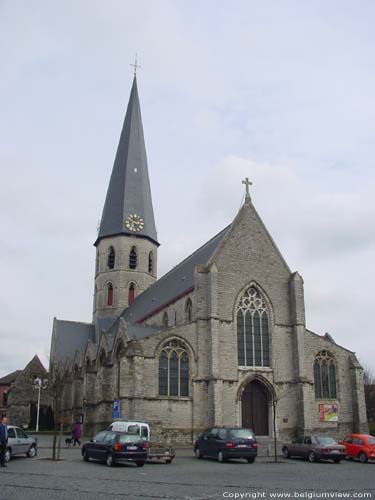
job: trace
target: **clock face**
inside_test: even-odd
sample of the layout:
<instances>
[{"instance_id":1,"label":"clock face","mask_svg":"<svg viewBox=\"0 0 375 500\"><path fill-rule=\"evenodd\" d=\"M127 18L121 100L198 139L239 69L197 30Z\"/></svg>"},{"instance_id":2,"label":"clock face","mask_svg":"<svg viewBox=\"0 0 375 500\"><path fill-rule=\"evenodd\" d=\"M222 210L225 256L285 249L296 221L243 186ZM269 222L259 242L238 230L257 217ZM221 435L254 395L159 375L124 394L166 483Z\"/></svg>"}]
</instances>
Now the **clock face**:
<instances>
[{"instance_id":1,"label":"clock face","mask_svg":"<svg viewBox=\"0 0 375 500\"><path fill-rule=\"evenodd\" d=\"M144 225L144 220L137 214L129 214L125 219L124 224L126 228L130 231L135 232L141 231L143 229Z\"/></svg>"}]
</instances>

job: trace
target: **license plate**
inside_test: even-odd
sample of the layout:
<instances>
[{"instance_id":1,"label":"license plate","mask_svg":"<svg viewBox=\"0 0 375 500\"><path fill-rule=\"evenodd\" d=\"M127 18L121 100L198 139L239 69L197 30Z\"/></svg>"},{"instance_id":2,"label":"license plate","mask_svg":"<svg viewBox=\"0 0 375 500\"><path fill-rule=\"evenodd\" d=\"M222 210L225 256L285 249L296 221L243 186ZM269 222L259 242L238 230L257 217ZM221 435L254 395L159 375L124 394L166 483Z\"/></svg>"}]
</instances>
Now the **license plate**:
<instances>
[{"instance_id":1,"label":"license plate","mask_svg":"<svg viewBox=\"0 0 375 500\"><path fill-rule=\"evenodd\" d=\"M127 446L127 449L130 451L134 451L138 449L136 446Z\"/></svg>"},{"instance_id":2,"label":"license plate","mask_svg":"<svg viewBox=\"0 0 375 500\"><path fill-rule=\"evenodd\" d=\"M241 448L246 448L249 446L245 444L240 444L236 447Z\"/></svg>"},{"instance_id":3,"label":"license plate","mask_svg":"<svg viewBox=\"0 0 375 500\"><path fill-rule=\"evenodd\" d=\"M331 453L334 454L338 454L341 452L338 450L331 450Z\"/></svg>"}]
</instances>

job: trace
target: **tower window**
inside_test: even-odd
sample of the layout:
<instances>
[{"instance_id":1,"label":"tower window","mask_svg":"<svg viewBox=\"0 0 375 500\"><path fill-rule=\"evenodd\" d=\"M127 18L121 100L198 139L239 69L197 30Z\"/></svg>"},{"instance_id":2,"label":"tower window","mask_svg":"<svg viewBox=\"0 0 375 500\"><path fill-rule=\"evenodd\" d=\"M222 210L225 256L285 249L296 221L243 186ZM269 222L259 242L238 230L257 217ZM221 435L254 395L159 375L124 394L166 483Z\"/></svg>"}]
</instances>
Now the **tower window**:
<instances>
[{"instance_id":1,"label":"tower window","mask_svg":"<svg viewBox=\"0 0 375 500\"><path fill-rule=\"evenodd\" d=\"M129 268L132 269L136 269L137 267L137 252L135 247L132 247L132 248L129 255Z\"/></svg>"},{"instance_id":2,"label":"tower window","mask_svg":"<svg viewBox=\"0 0 375 500\"><path fill-rule=\"evenodd\" d=\"M134 302L135 296L135 288L134 283L131 283L129 287L128 296L128 305L130 305Z\"/></svg>"},{"instance_id":3,"label":"tower window","mask_svg":"<svg viewBox=\"0 0 375 500\"><path fill-rule=\"evenodd\" d=\"M109 250L108 256L107 263L109 269L114 269L115 265L115 252L113 247L111 246Z\"/></svg>"},{"instance_id":4,"label":"tower window","mask_svg":"<svg viewBox=\"0 0 375 500\"><path fill-rule=\"evenodd\" d=\"M162 322L163 326L168 326L169 321L167 312L165 312L163 316L163 318Z\"/></svg>"},{"instance_id":5,"label":"tower window","mask_svg":"<svg viewBox=\"0 0 375 500\"><path fill-rule=\"evenodd\" d=\"M153 254L152 252L149 253L148 264L148 272L151 273L152 273L154 269Z\"/></svg>"},{"instance_id":6,"label":"tower window","mask_svg":"<svg viewBox=\"0 0 375 500\"><path fill-rule=\"evenodd\" d=\"M107 306L112 306L113 304L113 286L110 282L107 287Z\"/></svg>"},{"instance_id":7,"label":"tower window","mask_svg":"<svg viewBox=\"0 0 375 500\"><path fill-rule=\"evenodd\" d=\"M185 310L185 316L186 322L191 322L192 320L192 303L191 299L188 299L186 303Z\"/></svg>"}]
</instances>

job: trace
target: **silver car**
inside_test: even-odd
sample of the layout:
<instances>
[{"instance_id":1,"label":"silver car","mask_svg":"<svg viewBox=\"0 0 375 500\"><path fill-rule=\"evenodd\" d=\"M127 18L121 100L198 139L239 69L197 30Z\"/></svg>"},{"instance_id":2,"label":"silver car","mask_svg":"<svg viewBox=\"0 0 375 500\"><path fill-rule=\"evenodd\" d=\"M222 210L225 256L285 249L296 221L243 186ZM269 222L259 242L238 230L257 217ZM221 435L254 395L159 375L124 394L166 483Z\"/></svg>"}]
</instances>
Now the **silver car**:
<instances>
[{"instance_id":1,"label":"silver car","mask_svg":"<svg viewBox=\"0 0 375 500\"><path fill-rule=\"evenodd\" d=\"M7 449L5 455L5 459L7 463L12 456L25 454L26 456L31 458L36 456L37 452L37 439L27 435L24 430L18 427L14 426L7 426L8 434L8 442Z\"/></svg>"}]
</instances>

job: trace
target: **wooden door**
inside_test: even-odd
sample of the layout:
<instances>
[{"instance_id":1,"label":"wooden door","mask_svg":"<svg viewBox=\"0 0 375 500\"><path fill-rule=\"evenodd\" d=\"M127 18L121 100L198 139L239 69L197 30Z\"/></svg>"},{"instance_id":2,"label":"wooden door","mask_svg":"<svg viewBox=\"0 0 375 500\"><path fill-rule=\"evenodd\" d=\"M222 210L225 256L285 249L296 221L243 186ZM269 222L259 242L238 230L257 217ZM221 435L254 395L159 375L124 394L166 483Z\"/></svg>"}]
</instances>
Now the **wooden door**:
<instances>
[{"instance_id":1,"label":"wooden door","mask_svg":"<svg viewBox=\"0 0 375 500\"><path fill-rule=\"evenodd\" d=\"M268 392L265 386L260 381L253 381L246 386L243 392L241 401L242 403L242 427L250 428L254 431L255 435L262 436L269 435L268 416Z\"/></svg>"}]
</instances>

